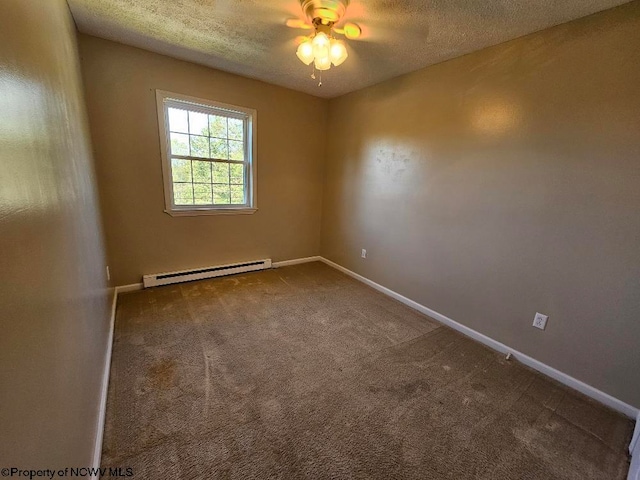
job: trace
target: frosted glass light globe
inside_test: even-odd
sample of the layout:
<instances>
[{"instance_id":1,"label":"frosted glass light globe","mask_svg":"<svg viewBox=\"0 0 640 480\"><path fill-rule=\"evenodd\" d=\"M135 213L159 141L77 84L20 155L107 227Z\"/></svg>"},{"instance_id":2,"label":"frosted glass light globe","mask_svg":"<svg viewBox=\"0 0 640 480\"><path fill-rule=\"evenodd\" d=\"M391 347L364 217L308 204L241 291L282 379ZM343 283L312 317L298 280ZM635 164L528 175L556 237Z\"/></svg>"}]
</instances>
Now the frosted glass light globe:
<instances>
[{"instance_id":1,"label":"frosted glass light globe","mask_svg":"<svg viewBox=\"0 0 640 480\"><path fill-rule=\"evenodd\" d=\"M316 58L319 57L325 56L325 51L328 55L328 50L330 45L330 41L328 36L324 32L320 32L316 34L312 40L314 54Z\"/></svg>"},{"instance_id":2,"label":"frosted glass light globe","mask_svg":"<svg viewBox=\"0 0 640 480\"><path fill-rule=\"evenodd\" d=\"M329 70L331 67L331 60L329 56L325 56L321 57L316 57L315 60L315 67L316 69L321 71L325 70Z\"/></svg>"},{"instance_id":3,"label":"frosted glass light globe","mask_svg":"<svg viewBox=\"0 0 640 480\"><path fill-rule=\"evenodd\" d=\"M309 65L314 60L313 47L311 41L307 40L300 44L298 47L296 54L298 57L304 64Z\"/></svg>"},{"instance_id":4,"label":"frosted glass light globe","mask_svg":"<svg viewBox=\"0 0 640 480\"><path fill-rule=\"evenodd\" d=\"M346 47L342 41L332 39L330 44L329 55L332 63L337 66L341 65L348 57L348 53Z\"/></svg>"}]
</instances>

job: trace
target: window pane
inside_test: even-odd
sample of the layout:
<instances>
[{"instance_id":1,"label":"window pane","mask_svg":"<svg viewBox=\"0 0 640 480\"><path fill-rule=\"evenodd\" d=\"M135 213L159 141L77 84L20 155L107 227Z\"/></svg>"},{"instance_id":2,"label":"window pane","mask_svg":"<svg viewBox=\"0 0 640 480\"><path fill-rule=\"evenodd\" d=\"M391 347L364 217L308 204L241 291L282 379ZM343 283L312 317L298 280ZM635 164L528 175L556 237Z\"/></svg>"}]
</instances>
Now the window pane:
<instances>
[{"instance_id":1,"label":"window pane","mask_svg":"<svg viewBox=\"0 0 640 480\"><path fill-rule=\"evenodd\" d=\"M213 183L220 183L229 184L229 164L223 163L219 163L215 162L217 163L213 163Z\"/></svg>"},{"instance_id":2,"label":"window pane","mask_svg":"<svg viewBox=\"0 0 640 480\"><path fill-rule=\"evenodd\" d=\"M189 156L189 136L184 134L171 133L171 154L178 155Z\"/></svg>"},{"instance_id":3,"label":"window pane","mask_svg":"<svg viewBox=\"0 0 640 480\"><path fill-rule=\"evenodd\" d=\"M240 185L244 184L244 165L238 164L230 164L230 183L235 184L240 184Z\"/></svg>"},{"instance_id":4,"label":"window pane","mask_svg":"<svg viewBox=\"0 0 640 480\"><path fill-rule=\"evenodd\" d=\"M168 108L169 124L169 130L173 132L177 132L188 133L187 111L179 109L172 108Z\"/></svg>"},{"instance_id":5,"label":"window pane","mask_svg":"<svg viewBox=\"0 0 640 480\"><path fill-rule=\"evenodd\" d=\"M203 113L189 111L189 133L196 135L209 136L208 119L208 115Z\"/></svg>"},{"instance_id":6,"label":"window pane","mask_svg":"<svg viewBox=\"0 0 640 480\"><path fill-rule=\"evenodd\" d=\"M228 160L227 141L225 140L210 138L211 154L211 158L223 160Z\"/></svg>"},{"instance_id":7,"label":"window pane","mask_svg":"<svg viewBox=\"0 0 640 480\"><path fill-rule=\"evenodd\" d=\"M200 157L209 158L209 142L207 137L190 135L191 157Z\"/></svg>"},{"instance_id":8,"label":"window pane","mask_svg":"<svg viewBox=\"0 0 640 480\"><path fill-rule=\"evenodd\" d=\"M193 205L193 192L191 183L173 183L174 203L176 205Z\"/></svg>"},{"instance_id":9,"label":"window pane","mask_svg":"<svg viewBox=\"0 0 640 480\"><path fill-rule=\"evenodd\" d=\"M192 161L193 175L193 182L198 183L211 183L211 162L203 161Z\"/></svg>"},{"instance_id":10,"label":"window pane","mask_svg":"<svg viewBox=\"0 0 640 480\"><path fill-rule=\"evenodd\" d=\"M226 139L227 137L227 118L222 116L210 115L209 120L210 136L215 137Z\"/></svg>"},{"instance_id":11,"label":"window pane","mask_svg":"<svg viewBox=\"0 0 640 480\"><path fill-rule=\"evenodd\" d=\"M240 185L231 185L230 189L231 193L231 203L234 204L245 204L244 189L244 187Z\"/></svg>"},{"instance_id":12,"label":"window pane","mask_svg":"<svg viewBox=\"0 0 640 480\"><path fill-rule=\"evenodd\" d=\"M214 204L230 204L230 189L229 185L213 185L213 194Z\"/></svg>"},{"instance_id":13,"label":"window pane","mask_svg":"<svg viewBox=\"0 0 640 480\"><path fill-rule=\"evenodd\" d=\"M233 118L228 118L228 139L238 140L242 141L244 138L243 131L244 127L244 123L242 120Z\"/></svg>"},{"instance_id":14,"label":"window pane","mask_svg":"<svg viewBox=\"0 0 640 480\"><path fill-rule=\"evenodd\" d=\"M191 165L191 160L175 159L174 157L171 161L172 179L175 182L192 182Z\"/></svg>"},{"instance_id":15,"label":"window pane","mask_svg":"<svg viewBox=\"0 0 640 480\"><path fill-rule=\"evenodd\" d=\"M163 153L168 157L170 171L164 188L171 188L173 205L183 210L213 209L217 207L244 206L253 201L250 189L253 184L251 165L251 140L249 136L250 116L239 110L227 110L211 105L195 105L187 99L181 100L179 96L170 97L165 106L165 124L161 128L166 128L169 144Z\"/></svg>"},{"instance_id":16,"label":"window pane","mask_svg":"<svg viewBox=\"0 0 640 480\"><path fill-rule=\"evenodd\" d=\"M229 140L229 160L235 160L244 161L244 146L243 142Z\"/></svg>"},{"instance_id":17,"label":"window pane","mask_svg":"<svg viewBox=\"0 0 640 480\"><path fill-rule=\"evenodd\" d=\"M208 205L212 204L212 184L194 184L193 188L194 192L194 203L201 205Z\"/></svg>"}]
</instances>

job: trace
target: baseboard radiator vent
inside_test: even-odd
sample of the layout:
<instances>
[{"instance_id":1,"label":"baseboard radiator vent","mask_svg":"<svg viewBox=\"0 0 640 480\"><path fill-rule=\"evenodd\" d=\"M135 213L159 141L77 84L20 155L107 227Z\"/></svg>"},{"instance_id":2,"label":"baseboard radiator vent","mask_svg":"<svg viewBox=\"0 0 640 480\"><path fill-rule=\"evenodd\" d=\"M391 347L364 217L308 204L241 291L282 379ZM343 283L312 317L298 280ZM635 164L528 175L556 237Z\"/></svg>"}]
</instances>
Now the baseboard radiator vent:
<instances>
[{"instance_id":1,"label":"baseboard radiator vent","mask_svg":"<svg viewBox=\"0 0 640 480\"><path fill-rule=\"evenodd\" d=\"M271 268L272 264L271 259L264 259L255 261L204 268L157 274L143 276L143 283L145 288L204 279L209 278L237 274L247 272L267 269Z\"/></svg>"}]
</instances>

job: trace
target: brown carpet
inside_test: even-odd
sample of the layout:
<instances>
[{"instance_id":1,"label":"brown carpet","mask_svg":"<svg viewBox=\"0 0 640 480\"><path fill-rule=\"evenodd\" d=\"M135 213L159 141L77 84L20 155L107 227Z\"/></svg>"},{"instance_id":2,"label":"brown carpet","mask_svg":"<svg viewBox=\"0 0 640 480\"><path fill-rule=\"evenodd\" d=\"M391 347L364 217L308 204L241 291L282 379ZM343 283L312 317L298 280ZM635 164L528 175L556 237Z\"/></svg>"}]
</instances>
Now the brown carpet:
<instances>
[{"instance_id":1,"label":"brown carpet","mask_svg":"<svg viewBox=\"0 0 640 480\"><path fill-rule=\"evenodd\" d=\"M313 263L248 274L153 289L121 295L118 306L102 466L132 467L137 479L369 478L382 479L625 479L628 463L625 449L631 434L632 422L514 361L510 360L323 264Z\"/></svg>"}]
</instances>

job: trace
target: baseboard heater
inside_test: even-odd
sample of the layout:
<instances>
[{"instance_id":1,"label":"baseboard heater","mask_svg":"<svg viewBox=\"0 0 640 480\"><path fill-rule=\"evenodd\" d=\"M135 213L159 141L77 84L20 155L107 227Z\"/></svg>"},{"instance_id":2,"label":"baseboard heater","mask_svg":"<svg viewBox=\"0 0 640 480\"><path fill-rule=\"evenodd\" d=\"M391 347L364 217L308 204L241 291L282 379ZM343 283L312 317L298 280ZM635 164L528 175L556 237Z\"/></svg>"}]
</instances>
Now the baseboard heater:
<instances>
[{"instance_id":1,"label":"baseboard heater","mask_svg":"<svg viewBox=\"0 0 640 480\"><path fill-rule=\"evenodd\" d=\"M143 275L143 283L145 288L204 279L266 269L270 269L272 264L271 259L264 259L255 261L232 264L188 270L149 275Z\"/></svg>"}]
</instances>

